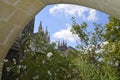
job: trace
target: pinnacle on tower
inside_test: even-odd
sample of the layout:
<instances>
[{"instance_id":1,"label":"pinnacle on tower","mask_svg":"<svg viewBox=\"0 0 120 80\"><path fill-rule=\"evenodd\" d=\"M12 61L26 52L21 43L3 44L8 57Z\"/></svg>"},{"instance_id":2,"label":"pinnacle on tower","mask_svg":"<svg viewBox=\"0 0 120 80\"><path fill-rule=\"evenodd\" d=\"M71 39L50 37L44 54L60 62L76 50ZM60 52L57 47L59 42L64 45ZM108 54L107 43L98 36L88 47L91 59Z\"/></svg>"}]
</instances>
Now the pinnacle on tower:
<instances>
[{"instance_id":1,"label":"pinnacle on tower","mask_svg":"<svg viewBox=\"0 0 120 80\"><path fill-rule=\"evenodd\" d=\"M60 41L60 46L63 46L62 41Z\"/></svg>"},{"instance_id":2,"label":"pinnacle on tower","mask_svg":"<svg viewBox=\"0 0 120 80\"><path fill-rule=\"evenodd\" d=\"M50 44L50 31L48 34L48 40Z\"/></svg>"},{"instance_id":3,"label":"pinnacle on tower","mask_svg":"<svg viewBox=\"0 0 120 80\"><path fill-rule=\"evenodd\" d=\"M42 28L42 21L40 21L39 30L38 29L39 33L41 31L43 31Z\"/></svg>"},{"instance_id":4,"label":"pinnacle on tower","mask_svg":"<svg viewBox=\"0 0 120 80\"><path fill-rule=\"evenodd\" d=\"M48 30L46 25L46 35L48 35Z\"/></svg>"},{"instance_id":5,"label":"pinnacle on tower","mask_svg":"<svg viewBox=\"0 0 120 80\"><path fill-rule=\"evenodd\" d=\"M65 45L67 48L67 41L65 41Z\"/></svg>"},{"instance_id":6,"label":"pinnacle on tower","mask_svg":"<svg viewBox=\"0 0 120 80\"><path fill-rule=\"evenodd\" d=\"M60 41L58 41L58 47L60 47Z\"/></svg>"},{"instance_id":7,"label":"pinnacle on tower","mask_svg":"<svg viewBox=\"0 0 120 80\"><path fill-rule=\"evenodd\" d=\"M65 46L65 43L63 39L63 46Z\"/></svg>"}]
</instances>

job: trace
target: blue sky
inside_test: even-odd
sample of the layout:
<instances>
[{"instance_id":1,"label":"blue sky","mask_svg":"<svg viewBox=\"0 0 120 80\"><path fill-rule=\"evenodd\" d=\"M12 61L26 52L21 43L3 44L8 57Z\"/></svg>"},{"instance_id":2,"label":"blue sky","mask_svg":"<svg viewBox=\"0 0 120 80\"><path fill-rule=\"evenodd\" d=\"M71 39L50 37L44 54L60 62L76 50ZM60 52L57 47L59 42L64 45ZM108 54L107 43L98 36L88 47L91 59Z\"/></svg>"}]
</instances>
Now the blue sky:
<instances>
[{"instance_id":1,"label":"blue sky","mask_svg":"<svg viewBox=\"0 0 120 80\"><path fill-rule=\"evenodd\" d=\"M94 22L103 24L103 25L108 22L108 15L99 11L97 11L97 10L85 7L76 5L64 4L55 4L53 5L49 5L44 8L36 15L35 20L35 25L34 25L35 27L34 32L37 32L38 30L39 24L41 20L42 22L43 28L46 29L46 25L47 26L50 33L51 38L51 42L54 42L59 40L63 40L63 38L66 42L67 40L67 44L74 47L76 46L76 43L74 38L70 31L70 30L72 23L71 19L73 16L76 17L76 22L80 23L79 24L83 22L83 21L87 22L88 26L88 30L93 30L93 24Z\"/></svg>"}]
</instances>

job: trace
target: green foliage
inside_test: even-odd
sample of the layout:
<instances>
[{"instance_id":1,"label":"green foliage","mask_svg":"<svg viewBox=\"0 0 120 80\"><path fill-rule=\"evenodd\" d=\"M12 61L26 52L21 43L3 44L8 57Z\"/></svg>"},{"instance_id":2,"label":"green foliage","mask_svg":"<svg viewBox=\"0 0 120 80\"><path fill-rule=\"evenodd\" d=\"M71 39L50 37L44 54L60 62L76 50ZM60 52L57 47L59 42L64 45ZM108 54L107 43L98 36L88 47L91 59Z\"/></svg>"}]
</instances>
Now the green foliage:
<instances>
[{"instance_id":1,"label":"green foliage","mask_svg":"<svg viewBox=\"0 0 120 80\"><path fill-rule=\"evenodd\" d=\"M9 61L5 63L8 68L9 66L10 70L7 72L10 72L11 71L16 79L23 80L74 80L76 78L77 80L76 73L77 75L77 70L76 66L71 64L71 60L70 58L66 58L66 57L61 54L63 53L58 52L55 48L55 43L49 44L47 40L46 42L45 36L41 33L40 33L35 37L37 38L33 38L33 34L28 34L30 35L25 34L26 38L26 43L24 53L23 59L16 64L14 64L14 59L13 61Z\"/></svg>"},{"instance_id":2,"label":"green foliage","mask_svg":"<svg viewBox=\"0 0 120 80\"><path fill-rule=\"evenodd\" d=\"M74 63L78 66L80 73L80 79L83 80L119 80L120 78L119 76L120 72L119 73L120 69L119 67L120 61L119 62L120 58L120 34L119 36L120 31L119 27L120 25L120 21L112 17L110 17L110 19L109 23L106 24L105 27L100 24L93 23L95 27L93 32L87 30L87 24L84 22L81 24L80 25L75 22L75 18L72 18L73 23L71 31L74 34L78 35L80 44L78 44L79 48L78 46L79 51L78 53L79 57L75 58L74 59Z\"/></svg>"},{"instance_id":3,"label":"green foliage","mask_svg":"<svg viewBox=\"0 0 120 80\"><path fill-rule=\"evenodd\" d=\"M116 41L120 41L120 20L117 19L113 17L109 17L109 24L108 22L105 26L107 27L105 27L106 31L106 36L105 34L106 40L115 42Z\"/></svg>"},{"instance_id":4,"label":"green foliage","mask_svg":"<svg viewBox=\"0 0 120 80\"><path fill-rule=\"evenodd\" d=\"M85 43L89 40L87 30L86 31L87 24L84 22L80 25L75 22L75 18L73 16L72 21L73 19L73 23L71 31L73 34L77 34L79 38L82 43L87 45L89 43Z\"/></svg>"},{"instance_id":5,"label":"green foliage","mask_svg":"<svg viewBox=\"0 0 120 80\"><path fill-rule=\"evenodd\" d=\"M67 52L72 53L72 56L66 57L64 56L59 52L55 49L56 45L55 43L50 44L45 38L46 38L43 33L44 32L38 33L36 37L33 38L33 34L25 34L26 38L26 44L24 45L25 49L24 52L24 56L22 60L16 63L16 60L10 61L6 62L6 70L9 72L13 73L13 77L17 79L24 80L120 80L120 26L120 21L112 17L109 18L109 22L104 26L103 25L94 23L94 31L88 31L87 28L88 26L86 22L84 22L80 24L76 23L74 16L72 19L73 23L71 31L74 34L78 35L79 39L79 43L77 47L79 51L75 51L71 52L69 51Z\"/></svg>"},{"instance_id":6,"label":"green foliage","mask_svg":"<svg viewBox=\"0 0 120 80\"><path fill-rule=\"evenodd\" d=\"M106 47L105 45L105 49L108 54L107 53L108 57L109 57L111 58L106 60L110 60L108 61L112 63L112 65L116 65L116 68L118 76L120 76L120 20L117 19L113 17L109 17L109 21L105 26L106 33L105 34L105 39L109 41L109 43ZM120 80L120 77L119 78Z\"/></svg>"}]
</instances>

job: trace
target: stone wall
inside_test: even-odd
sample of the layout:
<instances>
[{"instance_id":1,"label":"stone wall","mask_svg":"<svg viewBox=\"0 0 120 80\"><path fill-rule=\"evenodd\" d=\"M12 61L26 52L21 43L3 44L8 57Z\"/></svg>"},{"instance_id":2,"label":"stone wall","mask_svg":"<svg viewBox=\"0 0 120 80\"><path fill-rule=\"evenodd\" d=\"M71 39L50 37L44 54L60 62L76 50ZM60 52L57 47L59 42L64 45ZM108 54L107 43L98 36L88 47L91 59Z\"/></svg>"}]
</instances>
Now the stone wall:
<instances>
[{"instance_id":1,"label":"stone wall","mask_svg":"<svg viewBox=\"0 0 120 80\"><path fill-rule=\"evenodd\" d=\"M21 60L23 58L24 54L24 45L26 40L26 36L22 35L25 34L27 34L35 32L34 31L34 20L36 19L32 19L25 27L22 32L18 35L16 40L15 41L12 45L7 54L5 58L6 60L13 61L14 58L16 61L17 62ZM3 64L2 79L3 80L15 80L15 76L14 78L12 74L14 73L10 72L7 72L6 69L7 66L4 64Z\"/></svg>"}]
</instances>

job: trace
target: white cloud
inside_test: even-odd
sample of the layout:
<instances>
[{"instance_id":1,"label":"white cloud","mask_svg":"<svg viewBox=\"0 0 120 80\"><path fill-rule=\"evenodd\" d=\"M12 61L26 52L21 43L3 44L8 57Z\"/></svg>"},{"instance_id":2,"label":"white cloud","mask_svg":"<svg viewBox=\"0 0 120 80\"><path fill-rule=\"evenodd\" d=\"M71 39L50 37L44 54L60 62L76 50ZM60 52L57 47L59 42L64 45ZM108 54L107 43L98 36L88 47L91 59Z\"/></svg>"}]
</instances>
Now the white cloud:
<instances>
[{"instance_id":1,"label":"white cloud","mask_svg":"<svg viewBox=\"0 0 120 80\"><path fill-rule=\"evenodd\" d=\"M78 39L77 35L73 35L71 31L70 33L71 25L67 24L66 23L67 28L65 29L63 29L59 31L54 33L53 35L54 39L63 39L71 42L75 42L76 40L77 39Z\"/></svg>"},{"instance_id":2,"label":"white cloud","mask_svg":"<svg viewBox=\"0 0 120 80\"><path fill-rule=\"evenodd\" d=\"M97 11L96 10L85 7L75 5L67 4L58 4L54 6L49 9L50 14L57 15L61 14L67 16L73 16L82 18L83 20L92 21L93 21L97 20L97 15L96 17Z\"/></svg>"},{"instance_id":3,"label":"white cloud","mask_svg":"<svg viewBox=\"0 0 120 80\"><path fill-rule=\"evenodd\" d=\"M89 14L89 16L87 18L88 21L96 21L97 19L97 15L95 14L97 14L96 10L92 9L90 9Z\"/></svg>"}]
</instances>

